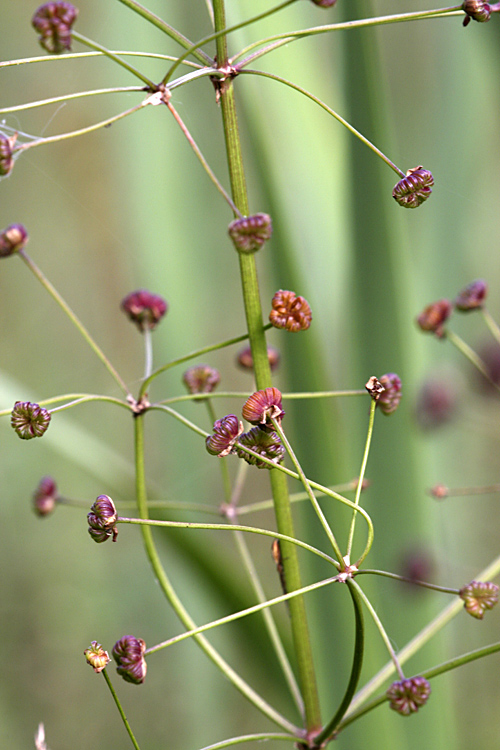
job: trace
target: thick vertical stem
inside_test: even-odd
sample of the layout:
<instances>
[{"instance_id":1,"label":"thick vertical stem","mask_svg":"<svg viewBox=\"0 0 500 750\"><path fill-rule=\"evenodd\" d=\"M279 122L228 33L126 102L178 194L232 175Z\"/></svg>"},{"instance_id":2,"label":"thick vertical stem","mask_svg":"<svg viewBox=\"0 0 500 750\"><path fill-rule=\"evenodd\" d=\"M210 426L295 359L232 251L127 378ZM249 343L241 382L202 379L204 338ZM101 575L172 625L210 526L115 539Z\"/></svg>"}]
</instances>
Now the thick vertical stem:
<instances>
[{"instance_id":1,"label":"thick vertical stem","mask_svg":"<svg viewBox=\"0 0 500 750\"><path fill-rule=\"evenodd\" d=\"M264 331L255 256L240 253L239 258L244 306L254 365L254 371L257 388L262 389L271 385L271 377ZM321 727L320 709L304 600L301 596L290 600L290 612L293 640L305 710L306 728L310 736ZM248 198L241 149L232 78L228 78L220 83L220 99L225 137L227 157L233 200L243 215L249 215ZM294 532L286 476L282 473L271 469L270 474L278 532L294 537ZM302 586L295 545L282 542L282 550L286 583L289 591L296 590ZM224 0L214 0L215 31L225 28ZM227 44L225 36L217 38L217 64L223 68L227 63Z\"/></svg>"}]
</instances>

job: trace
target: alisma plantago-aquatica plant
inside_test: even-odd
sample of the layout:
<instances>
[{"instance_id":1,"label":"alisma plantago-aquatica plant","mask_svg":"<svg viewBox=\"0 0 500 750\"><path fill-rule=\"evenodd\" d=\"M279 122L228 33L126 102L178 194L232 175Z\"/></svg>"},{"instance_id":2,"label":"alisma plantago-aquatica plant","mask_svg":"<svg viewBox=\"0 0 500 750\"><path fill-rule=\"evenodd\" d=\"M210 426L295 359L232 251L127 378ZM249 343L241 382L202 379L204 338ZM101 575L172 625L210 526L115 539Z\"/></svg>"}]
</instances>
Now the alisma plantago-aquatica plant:
<instances>
[{"instance_id":1,"label":"alisma plantago-aquatica plant","mask_svg":"<svg viewBox=\"0 0 500 750\"><path fill-rule=\"evenodd\" d=\"M377 530L362 502L366 472L376 420L396 417L405 386L396 372L374 375L370 372L351 390L282 393L272 382L280 355L267 344L267 332L274 327L283 336L306 338L319 315L299 289L277 289L269 302L262 305L256 258L272 244L273 216L267 205L253 214L247 189L246 166L238 124L238 84L249 77L266 78L292 90L330 115L366 148L366 159L379 159L398 176L396 184L388 183L386 200L403 208L423 210L435 187L430 165L400 169L385 153L313 92L263 67L267 56L283 46L317 36L434 19L497 24L500 5L469 0L456 6L337 21L339 9L349 18L349 0L288 0L231 26L227 21L225 0L199 1L214 29L202 38L193 40L135 0L121 0L132 20L150 23L177 45L178 56L161 55L166 67L161 80L152 80L141 70L141 56L108 50L103 39L91 40L79 30L83 12L68 2L48 2L38 8L31 19L41 45L52 58L83 58L90 51L127 71L137 82L126 90L138 98L132 107L99 122L53 136L37 137L6 130L0 134L0 175L7 177L17 168L16 161L33 148L93 134L147 108L168 112L227 208L227 251L237 255L241 301L246 326L222 342L213 328L215 342L185 354L154 367L153 340L158 326L168 326L171 309L159 290L138 289L125 295L120 307L144 338L144 372L139 384L129 384L96 341L94 335L42 271L43 254L35 242L28 253L28 227L9 216L0 235L0 258L19 258L57 304L108 371L120 395L72 393L37 401L19 400L1 412L22 440L47 439L57 429L58 413L93 402L130 412L134 440L134 516L122 513L128 506L103 493L88 502L87 531L94 542L134 543L117 535L120 524L139 526L144 550L160 589L185 629L181 634L147 645L139 632L117 635L115 645L92 640L83 653L96 674L103 675L133 747L144 746L127 717L109 674L111 664L126 682L142 686L155 668L155 654L191 638L234 687L267 719L265 727L211 744L212 748L268 740L316 750L348 733L353 723L383 703L404 717L419 712L432 697L432 682L439 675L500 650L500 642L484 645L412 676L403 671L404 663L460 611L480 620L498 601L498 587L492 580L500 571L500 557L487 562L474 580L464 580L458 588L413 579L414 584L452 597L451 603L403 648L394 648L390 624L382 621L363 581L375 576L404 581L409 577L367 566ZM173 584L152 529L216 530L233 536L255 597L235 612L198 626ZM154 413L175 420L197 437L200 461L210 456L220 467L222 523L151 518L162 504L149 501L145 440L149 417ZM364 449L360 450L358 477L340 487L315 481L306 469L307 428L295 447L288 431L286 413L295 399L364 398L368 414ZM294 707L286 713L242 675L211 642L209 632L259 612ZM318 652L307 606L309 592L343 585L349 592L354 624L343 646L341 633L334 634L338 650L352 649L351 663L336 705L322 693L317 677ZM452 313L479 311L500 345L500 331L486 308L487 284L479 279L461 291L454 302L443 299L426 307L416 320L421 330L453 343L498 390L499 386L479 355L448 327ZM229 189L191 133L195 112L186 116L177 102L177 90L202 79L210 86L220 111L229 180ZM267 527L242 523L241 493L244 486L260 480L267 475L275 521ZM218 390L225 377L209 363L211 354L239 344L238 363L252 373L255 385L244 392ZM269 537L282 593L270 598L249 553L249 536ZM371 647L365 635L367 617L373 622L388 653L388 664L360 685L364 657ZM36 515L49 516L59 505L82 506L58 493L57 478L43 476L34 493ZM182 378L188 394L157 399L150 395L160 375L182 364L189 365ZM298 3L311 6L311 27L286 31L280 25L281 12ZM291 508L298 502L307 503L322 535L312 542L298 527ZM273 33L238 49L234 32L251 29L260 20L275 24ZM300 561L305 554L317 557L330 573L305 585ZM212 427L209 432L181 412L182 402L204 402ZM290 633L286 646L274 619L273 608L285 601ZM30 102L32 108L104 92L95 90ZM337 526L321 497L347 515ZM234 410L222 414L217 405L222 398L233 399ZM233 315L218 298L215 319ZM36 63L37 59L5 61L4 67ZM214 510L201 504L191 509L199 515ZM24 105L1 110L12 114L28 107ZM446 498L448 491L434 491L434 497ZM5 179L1 189L8 191L12 182ZM235 477L229 466L240 463ZM184 510L165 503L169 511ZM207 742L219 741L207 732Z\"/></svg>"}]
</instances>

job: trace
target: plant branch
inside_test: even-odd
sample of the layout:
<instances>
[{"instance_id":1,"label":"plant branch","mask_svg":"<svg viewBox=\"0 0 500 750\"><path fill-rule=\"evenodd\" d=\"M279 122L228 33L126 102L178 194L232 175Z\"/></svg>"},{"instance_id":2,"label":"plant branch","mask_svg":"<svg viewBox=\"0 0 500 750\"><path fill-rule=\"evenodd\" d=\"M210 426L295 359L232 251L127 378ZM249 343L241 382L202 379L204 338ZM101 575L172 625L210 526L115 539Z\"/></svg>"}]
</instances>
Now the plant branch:
<instances>
[{"instance_id":1,"label":"plant branch","mask_svg":"<svg viewBox=\"0 0 500 750\"><path fill-rule=\"evenodd\" d=\"M140 750L140 748L133 733L124 711L122 707L117 694L115 690L107 673L106 667L102 671L103 676L114 700L119 712L127 732L135 749Z\"/></svg>"}]
</instances>

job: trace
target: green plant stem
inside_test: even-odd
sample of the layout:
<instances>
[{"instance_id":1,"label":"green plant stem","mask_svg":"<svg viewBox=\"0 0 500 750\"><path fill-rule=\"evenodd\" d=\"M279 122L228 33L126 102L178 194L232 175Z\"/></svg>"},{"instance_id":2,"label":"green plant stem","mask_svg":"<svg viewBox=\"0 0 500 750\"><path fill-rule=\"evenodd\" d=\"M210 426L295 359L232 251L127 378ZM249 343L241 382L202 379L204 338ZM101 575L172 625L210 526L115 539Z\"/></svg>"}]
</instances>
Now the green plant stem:
<instances>
[{"instance_id":1,"label":"green plant stem","mask_svg":"<svg viewBox=\"0 0 500 750\"><path fill-rule=\"evenodd\" d=\"M208 176L218 191L226 201L233 212L241 219L242 215L227 192L223 187L212 170L183 121L169 100L167 106L186 138Z\"/></svg>"},{"instance_id":2,"label":"green plant stem","mask_svg":"<svg viewBox=\"0 0 500 750\"><path fill-rule=\"evenodd\" d=\"M32 148L69 139L90 133L106 127L142 109L151 102L147 99L141 103L117 115L84 128L60 134L53 136L38 138L29 143L24 143L13 150L13 153L23 152ZM21 251L17 254L20 254L25 251Z\"/></svg>"},{"instance_id":3,"label":"green plant stem","mask_svg":"<svg viewBox=\"0 0 500 750\"><path fill-rule=\"evenodd\" d=\"M182 56L180 56L167 72L162 81L165 85L180 64L191 54L193 54L204 45L212 41L222 38L226 40L228 34L235 31L250 25L271 15L281 10L297 1L295 0L286 0L279 5L267 10L260 14L230 27L223 28L201 39L187 50ZM218 54L216 59L220 60Z\"/></svg>"},{"instance_id":4,"label":"green plant stem","mask_svg":"<svg viewBox=\"0 0 500 750\"><path fill-rule=\"evenodd\" d=\"M126 384L84 326L66 302L33 261L26 253L25 249L21 249L18 254L38 280L67 316L91 348L126 395L128 397L133 398Z\"/></svg>"},{"instance_id":5,"label":"green plant stem","mask_svg":"<svg viewBox=\"0 0 500 750\"><path fill-rule=\"evenodd\" d=\"M172 528L198 530L221 531L238 531L265 536L273 539L278 539L306 550L316 555L338 569L340 567L339 563L330 556L318 549L296 538L293 538L268 529L264 529L252 526L247 526L235 524L221 523L214 524L183 521L169 521L146 518L129 518L119 516L117 523L164 528Z\"/></svg>"},{"instance_id":6,"label":"green plant stem","mask_svg":"<svg viewBox=\"0 0 500 750\"><path fill-rule=\"evenodd\" d=\"M237 512L239 516L262 511L273 509L273 499L257 502L246 505L239 506ZM328 489L338 493L355 490L355 483L353 482L342 484L334 485ZM301 492L299 493L294 493L290 495L290 502L293 503L310 499L307 492ZM320 492L316 494L325 494Z\"/></svg>"},{"instance_id":7,"label":"green plant stem","mask_svg":"<svg viewBox=\"0 0 500 750\"><path fill-rule=\"evenodd\" d=\"M111 693L119 712L127 732L135 749L140 750L140 748L130 726L120 702L117 694L113 686L105 668L102 671L103 676Z\"/></svg>"},{"instance_id":8,"label":"green plant stem","mask_svg":"<svg viewBox=\"0 0 500 750\"><path fill-rule=\"evenodd\" d=\"M314 739L315 743L319 746L334 735L336 730L349 707L359 681L363 661L364 651L364 622L361 601L358 590L352 583L352 581L348 580L346 582L353 602L355 618L355 640L353 660L350 677L344 696L336 712L330 721L326 724L324 728Z\"/></svg>"},{"instance_id":9,"label":"green plant stem","mask_svg":"<svg viewBox=\"0 0 500 750\"><path fill-rule=\"evenodd\" d=\"M356 581L352 580L351 582L367 608L386 646L394 666L398 673L401 679L405 679L399 660L393 648L389 637L386 632L384 627L373 606L364 592Z\"/></svg>"},{"instance_id":10,"label":"green plant stem","mask_svg":"<svg viewBox=\"0 0 500 750\"><path fill-rule=\"evenodd\" d=\"M130 411L130 405L126 402L116 398L94 394L66 394L54 397L37 401L38 405L42 406L46 406L63 401L72 400L62 406L49 410L52 412L63 410L84 403L95 402L99 401L111 403L117 405ZM0 417L10 415L12 411L12 408L0 411Z\"/></svg>"},{"instance_id":11,"label":"green plant stem","mask_svg":"<svg viewBox=\"0 0 500 750\"><path fill-rule=\"evenodd\" d=\"M283 740L296 743L296 737L289 735L274 733L260 733L258 734L244 735L228 739L203 748L200 750L222 750L229 747L234 746L248 742L266 742L270 740Z\"/></svg>"},{"instance_id":12,"label":"green plant stem","mask_svg":"<svg viewBox=\"0 0 500 750\"><path fill-rule=\"evenodd\" d=\"M376 401L372 398L370 409L369 422L367 435L361 468L355 498L355 505L359 506L360 497L367 463L368 459L373 431L376 407ZM352 518L349 532L346 557L349 561L351 554L357 515L354 511ZM362 560L358 560L356 566L357 568L361 564Z\"/></svg>"},{"instance_id":13,"label":"green plant stem","mask_svg":"<svg viewBox=\"0 0 500 750\"><path fill-rule=\"evenodd\" d=\"M144 342L144 381L151 375L153 367L153 360L152 337L152 331L147 327L143 330Z\"/></svg>"},{"instance_id":14,"label":"green plant stem","mask_svg":"<svg viewBox=\"0 0 500 750\"><path fill-rule=\"evenodd\" d=\"M261 389L271 385L271 379L254 254L239 253L240 273L245 313L254 367L254 372L257 388ZM299 682L305 707L306 729L309 733L321 728L321 717L311 645L303 597L294 597L290 603L290 613L293 642L298 666ZM246 217L249 213L249 208L234 92L233 81L229 78L220 84L220 101L232 195L235 203L241 213ZM288 494L287 480L282 472L270 471L270 477L278 531L291 537L295 536ZM295 547L288 543L283 543L282 548L286 581L290 592L302 587L297 555ZM224 0L213 0L215 31L220 33L226 28ZM220 35L216 40L218 67L224 68L228 62L226 35Z\"/></svg>"},{"instance_id":15,"label":"green plant stem","mask_svg":"<svg viewBox=\"0 0 500 750\"><path fill-rule=\"evenodd\" d=\"M242 57L252 50L259 46L268 45L265 49L260 50L239 63L238 67L249 63L273 50L297 40L320 34L336 31L379 26L402 22L406 22L450 16L463 15L462 5L457 5L448 8L382 16L325 25L275 35L255 42L240 51L231 61L234 65L236 60Z\"/></svg>"},{"instance_id":16,"label":"green plant stem","mask_svg":"<svg viewBox=\"0 0 500 750\"><path fill-rule=\"evenodd\" d=\"M500 641L488 646L477 649L466 654L443 663L438 666L420 673L426 679L431 679L437 676L479 659L500 651ZM338 732L359 718L388 700L386 693L374 699L362 708L349 714L347 718L341 722L338 728Z\"/></svg>"},{"instance_id":17,"label":"green plant stem","mask_svg":"<svg viewBox=\"0 0 500 750\"><path fill-rule=\"evenodd\" d=\"M191 48L194 44L174 28L139 3L134 0L117 0L138 14L146 20L171 38L184 48ZM205 65L211 65L213 61L204 51L195 49L192 55Z\"/></svg>"},{"instance_id":18,"label":"green plant stem","mask_svg":"<svg viewBox=\"0 0 500 750\"><path fill-rule=\"evenodd\" d=\"M146 393L149 386L152 381L161 374L167 371L173 367L208 353L239 343L248 339L250 334L246 333L237 337L215 344L204 347L181 357L166 364L156 370L141 385L140 396L141 397ZM270 328L272 324L269 324L263 328L266 330Z\"/></svg>"},{"instance_id":19,"label":"green plant stem","mask_svg":"<svg viewBox=\"0 0 500 750\"><path fill-rule=\"evenodd\" d=\"M133 86L127 87L117 87L85 91L54 97L47 99L29 102L25 104L8 107L0 109L0 114L5 114L28 110L48 105L71 101L72 100L105 94L139 92L143 91L142 87Z\"/></svg>"},{"instance_id":20,"label":"green plant stem","mask_svg":"<svg viewBox=\"0 0 500 750\"><path fill-rule=\"evenodd\" d=\"M320 522L343 569L345 567L341 551L331 528L313 492L310 484L302 469L298 460L278 420L272 418L273 427L278 434L284 446L296 469L302 483Z\"/></svg>"},{"instance_id":21,"label":"green plant stem","mask_svg":"<svg viewBox=\"0 0 500 750\"><path fill-rule=\"evenodd\" d=\"M485 364L471 347L455 333L449 329L446 329L446 337L469 361L488 381L496 390L500 392L500 386L491 377Z\"/></svg>"},{"instance_id":22,"label":"green plant stem","mask_svg":"<svg viewBox=\"0 0 500 750\"><path fill-rule=\"evenodd\" d=\"M439 586L431 583L413 579L386 571L373 569L364 569L357 572L355 577L366 574L371 575L376 575L389 578L421 587L430 589L431 590L453 595L458 596L460 589Z\"/></svg>"},{"instance_id":23,"label":"green plant stem","mask_svg":"<svg viewBox=\"0 0 500 750\"><path fill-rule=\"evenodd\" d=\"M145 655L149 655L190 638L221 626L260 612L268 608L287 601L291 601L295 598L309 592L317 590L334 583L339 583L336 576L303 587L302 589L287 593L245 609L195 628L173 637L145 650Z\"/></svg>"},{"instance_id":24,"label":"green plant stem","mask_svg":"<svg viewBox=\"0 0 500 750\"><path fill-rule=\"evenodd\" d=\"M458 598L448 605L432 620L410 641L398 652L398 659L401 666L416 653L452 619L463 609L463 601ZM395 671L394 663L390 661L357 693L351 704L348 716L355 713L360 705L364 703ZM495 560L476 576L474 580L489 581L500 573L500 555Z\"/></svg>"},{"instance_id":25,"label":"green plant stem","mask_svg":"<svg viewBox=\"0 0 500 750\"><path fill-rule=\"evenodd\" d=\"M82 59L96 57L104 57L105 53L98 51L89 52L67 53L63 55L48 55L23 58L0 62L0 68L15 67L20 65L47 62L66 61L72 59ZM175 61L178 57L157 53L140 51L122 50L110 50L112 54L119 56L141 57L153 59L158 59L166 61ZM184 61L183 65L199 69L199 65L190 61ZM208 60L210 64L214 61Z\"/></svg>"},{"instance_id":26,"label":"green plant stem","mask_svg":"<svg viewBox=\"0 0 500 750\"><path fill-rule=\"evenodd\" d=\"M344 396L363 396L366 398L366 390L354 390L352 391L340 391L306 392L282 393L282 397L288 400L314 399L317 398L330 398ZM161 404L170 404L185 401L199 401L207 397L202 394L187 394L187 395L172 397L154 403ZM211 394L211 399L228 398L248 399L253 390L241 392L230 391L226 392L221 391L216 393Z\"/></svg>"},{"instance_id":27,"label":"green plant stem","mask_svg":"<svg viewBox=\"0 0 500 750\"><path fill-rule=\"evenodd\" d=\"M197 627L178 597L170 582L162 565L154 542L148 514L144 454L144 415L139 415L134 419L135 437L136 495L139 514L145 523L141 524L141 529L146 553L155 575L166 598L184 626L190 630ZM282 728L298 737L302 732L270 705L237 674L206 639L202 634L194 637L199 646L213 663L252 704L272 721Z\"/></svg>"},{"instance_id":28,"label":"green plant stem","mask_svg":"<svg viewBox=\"0 0 500 750\"><path fill-rule=\"evenodd\" d=\"M486 324L496 341L500 344L500 328L496 322L491 315L486 307L481 308L481 313Z\"/></svg>"},{"instance_id":29,"label":"green plant stem","mask_svg":"<svg viewBox=\"0 0 500 750\"><path fill-rule=\"evenodd\" d=\"M96 51L98 51L118 64L140 80L153 92L156 88L154 82L153 82L134 67L106 48L99 44L89 39L77 32L72 31L72 39Z\"/></svg>"},{"instance_id":30,"label":"green plant stem","mask_svg":"<svg viewBox=\"0 0 500 750\"><path fill-rule=\"evenodd\" d=\"M495 485L471 487L451 488L447 488L447 492L446 497L438 499L441 501L445 500L449 497L462 497L486 494L494 494L500 492L500 484L493 484ZM1 411L0 414L4 414Z\"/></svg>"},{"instance_id":31,"label":"green plant stem","mask_svg":"<svg viewBox=\"0 0 500 750\"><path fill-rule=\"evenodd\" d=\"M288 86L302 94L317 104L332 116L371 150L389 166L400 178L405 177L405 173L400 169L379 149L349 123L321 100L313 94L302 87L280 76L262 71L254 70L241 70L239 73L259 76L274 80Z\"/></svg>"}]
</instances>

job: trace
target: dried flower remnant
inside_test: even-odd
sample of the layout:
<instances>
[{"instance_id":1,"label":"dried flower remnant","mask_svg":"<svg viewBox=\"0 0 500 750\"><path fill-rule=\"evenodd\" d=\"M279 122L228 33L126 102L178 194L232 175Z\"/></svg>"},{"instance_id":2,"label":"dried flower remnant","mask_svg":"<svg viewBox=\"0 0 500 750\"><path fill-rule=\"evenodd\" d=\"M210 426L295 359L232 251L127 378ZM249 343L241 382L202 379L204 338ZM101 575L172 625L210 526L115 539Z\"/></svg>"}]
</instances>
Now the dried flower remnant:
<instances>
[{"instance_id":1,"label":"dried flower remnant","mask_svg":"<svg viewBox=\"0 0 500 750\"><path fill-rule=\"evenodd\" d=\"M454 302L455 308L462 312L467 312L482 308L488 291L488 287L485 281L481 279L477 279L465 287L457 296Z\"/></svg>"},{"instance_id":2,"label":"dried flower remnant","mask_svg":"<svg viewBox=\"0 0 500 750\"><path fill-rule=\"evenodd\" d=\"M32 24L36 31L40 34L39 41L42 47L51 54L59 54L71 49L71 29L78 15L78 11L72 4L65 2L49 2L40 6L36 11L32 19Z\"/></svg>"},{"instance_id":3,"label":"dried flower remnant","mask_svg":"<svg viewBox=\"0 0 500 750\"><path fill-rule=\"evenodd\" d=\"M216 388L220 381L220 374L218 370L207 365L202 364L191 367L183 373L183 381L190 394L195 394L210 393Z\"/></svg>"},{"instance_id":4,"label":"dried flower remnant","mask_svg":"<svg viewBox=\"0 0 500 750\"><path fill-rule=\"evenodd\" d=\"M253 393L246 401L242 409L242 417L252 424L266 425L272 425L271 419L277 419L280 423L285 414L282 407L282 394L276 387L270 387Z\"/></svg>"},{"instance_id":5,"label":"dried flower remnant","mask_svg":"<svg viewBox=\"0 0 500 750\"><path fill-rule=\"evenodd\" d=\"M250 254L259 250L262 246L272 236L272 225L271 218L268 214L262 213L237 219L230 223L228 230L229 235L238 251L246 254Z\"/></svg>"},{"instance_id":6,"label":"dried flower remnant","mask_svg":"<svg viewBox=\"0 0 500 750\"><path fill-rule=\"evenodd\" d=\"M138 290L131 293L121 301L121 308L138 327L141 332L147 329L153 330L167 312L168 308L167 302L160 296L152 293L146 290Z\"/></svg>"},{"instance_id":7,"label":"dried flower remnant","mask_svg":"<svg viewBox=\"0 0 500 750\"><path fill-rule=\"evenodd\" d=\"M233 452L235 444L238 438L243 432L243 425L235 415L228 415L214 422L213 428L214 434L206 437L206 450L212 455L216 455L220 457L226 456Z\"/></svg>"},{"instance_id":8,"label":"dried flower remnant","mask_svg":"<svg viewBox=\"0 0 500 750\"><path fill-rule=\"evenodd\" d=\"M90 648L85 649L84 655L89 665L93 668L96 673L100 673L107 665L111 660L109 655L97 641L92 641Z\"/></svg>"},{"instance_id":9,"label":"dried flower remnant","mask_svg":"<svg viewBox=\"0 0 500 750\"><path fill-rule=\"evenodd\" d=\"M128 634L115 643L112 650L112 654L117 664L117 673L122 676L125 681L135 684L142 684L145 680L147 669L147 665L143 655L147 646L144 641Z\"/></svg>"},{"instance_id":10,"label":"dried flower remnant","mask_svg":"<svg viewBox=\"0 0 500 750\"><path fill-rule=\"evenodd\" d=\"M112 536L115 542L119 531L115 527L118 517L116 509L112 500L108 495L99 495L90 510L87 516L89 528L88 532L92 539L97 543L103 543Z\"/></svg>"},{"instance_id":11,"label":"dried flower remnant","mask_svg":"<svg viewBox=\"0 0 500 750\"><path fill-rule=\"evenodd\" d=\"M13 149L17 139L17 133L10 137L8 137L0 133L0 177L9 175L13 168L14 162Z\"/></svg>"},{"instance_id":12,"label":"dried flower remnant","mask_svg":"<svg viewBox=\"0 0 500 750\"><path fill-rule=\"evenodd\" d=\"M59 499L59 495L56 484L53 478L49 476L45 476L40 481L33 496L33 505L35 513L41 517L51 514L54 510Z\"/></svg>"},{"instance_id":13,"label":"dried flower remnant","mask_svg":"<svg viewBox=\"0 0 500 750\"><path fill-rule=\"evenodd\" d=\"M43 436L49 426L51 415L49 411L35 403L29 402L16 402L11 414L11 425L20 438L26 440Z\"/></svg>"},{"instance_id":14,"label":"dried flower remnant","mask_svg":"<svg viewBox=\"0 0 500 750\"><path fill-rule=\"evenodd\" d=\"M439 338L443 338L445 334L444 324L451 314L452 310L452 305L449 300L443 299L429 305L423 311L417 318L416 322L422 331L433 333Z\"/></svg>"},{"instance_id":15,"label":"dried flower remnant","mask_svg":"<svg viewBox=\"0 0 500 750\"><path fill-rule=\"evenodd\" d=\"M385 390L384 386L382 384L375 376L371 376L365 385L365 388L375 402L378 402Z\"/></svg>"},{"instance_id":16,"label":"dried flower remnant","mask_svg":"<svg viewBox=\"0 0 500 750\"><path fill-rule=\"evenodd\" d=\"M434 179L431 172L421 166L407 170L406 176L399 181L394 187L392 193L393 197L399 205L408 208L416 208L426 201L431 194L434 183Z\"/></svg>"},{"instance_id":17,"label":"dried flower remnant","mask_svg":"<svg viewBox=\"0 0 500 750\"><path fill-rule=\"evenodd\" d=\"M294 292L285 290L279 290L274 295L272 301L272 309L269 316L269 319L272 325L277 328L282 328L292 332L307 330L310 326L312 318L311 310L307 301L302 296L296 296Z\"/></svg>"},{"instance_id":18,"label":"dried flower remnant","mask_svg":"<svg viewBox=\"0 0 500 750\"><path fill-rule=\"evenodd\" d=\"M240 367L244 369L253 371L253 359L251 347L246 347L239 352L237 356L237 362ZM267 350L267 355L271 371L273 371L279 367L280 357L278 350L268 345Z\"/></svg>"},{"instance_id":19,"label":"dried flower remnant","mask_svg":"<svg viewBox=\"0 0 500 750\"><path fill-rule=\"evenodd\" d=\"M472 19L478 22L486 22L490 20L491 12L490 4L481 0L465 0L462 5L462 8L466 15L463 21L463 26L466 27Z\"/></svg>"},{"instance_id":20,"label":"dried flower remnant","mask_svg":"<svg viewBox=\"0 0 500 750\"><path fill-rule=\"evenodd\" d=\"M285 453L285 449L277 433L273 431L265 430L257 426L242 434L239 438L235 448L237 455L251 465L255 465L259 469L268 469L272 468L270 465L254 456L239 448L239 446L243 446L268 459L276 464L282 463Z\"/></svg>"},{"instance_id":21,"label":"dried flower remnant","mask_svg":"<svg viewBox=\"0 0 500 750\"><path fill-rule=\"evenodd\" d=\"M485 611L493 608L498 602L499 587L491 582L483 582L473 581L460 589L459 596L463 599L465 610L472 616L482 621Z\"/></svg>"},{"instance_id":22,"label":"dried flower remnant","mask_svg":"<svg viewBox=\"0 0 500 750\"><path fill-rule=\"evenodd\" d=\"M386 692L386 694L390 701L390 707L402 715L407 716L418 711L418 709L426 703L431 693L431 688L429 682L424 678L420 676L415 677L394 682Z\"/></svg>"},{"instance_id":23,"label":"dried flower remnant","mask_svg":"<svg viewBox=\"0 0 500 750\"><path fill-rule=\"evenodd\" d=\"M394 373L389 373L381 376L380 381L384 389L379 398L377 403L380 410L386 415L390 415L398 408L402 395L402 386L401 381L398 375Z\"/></svg>"},{"instance_id":24,"label":"dried flower remnant","mask_svg":"<svg viewBox=\"0 0 500 750\"><path fill-rule=\"evenodd\" d=\"M7 257L16 253L25 247L28 241L28 233L24 226L20 224L12 224L0 232L0 257Z\"/></svg>"}]
</instances>

